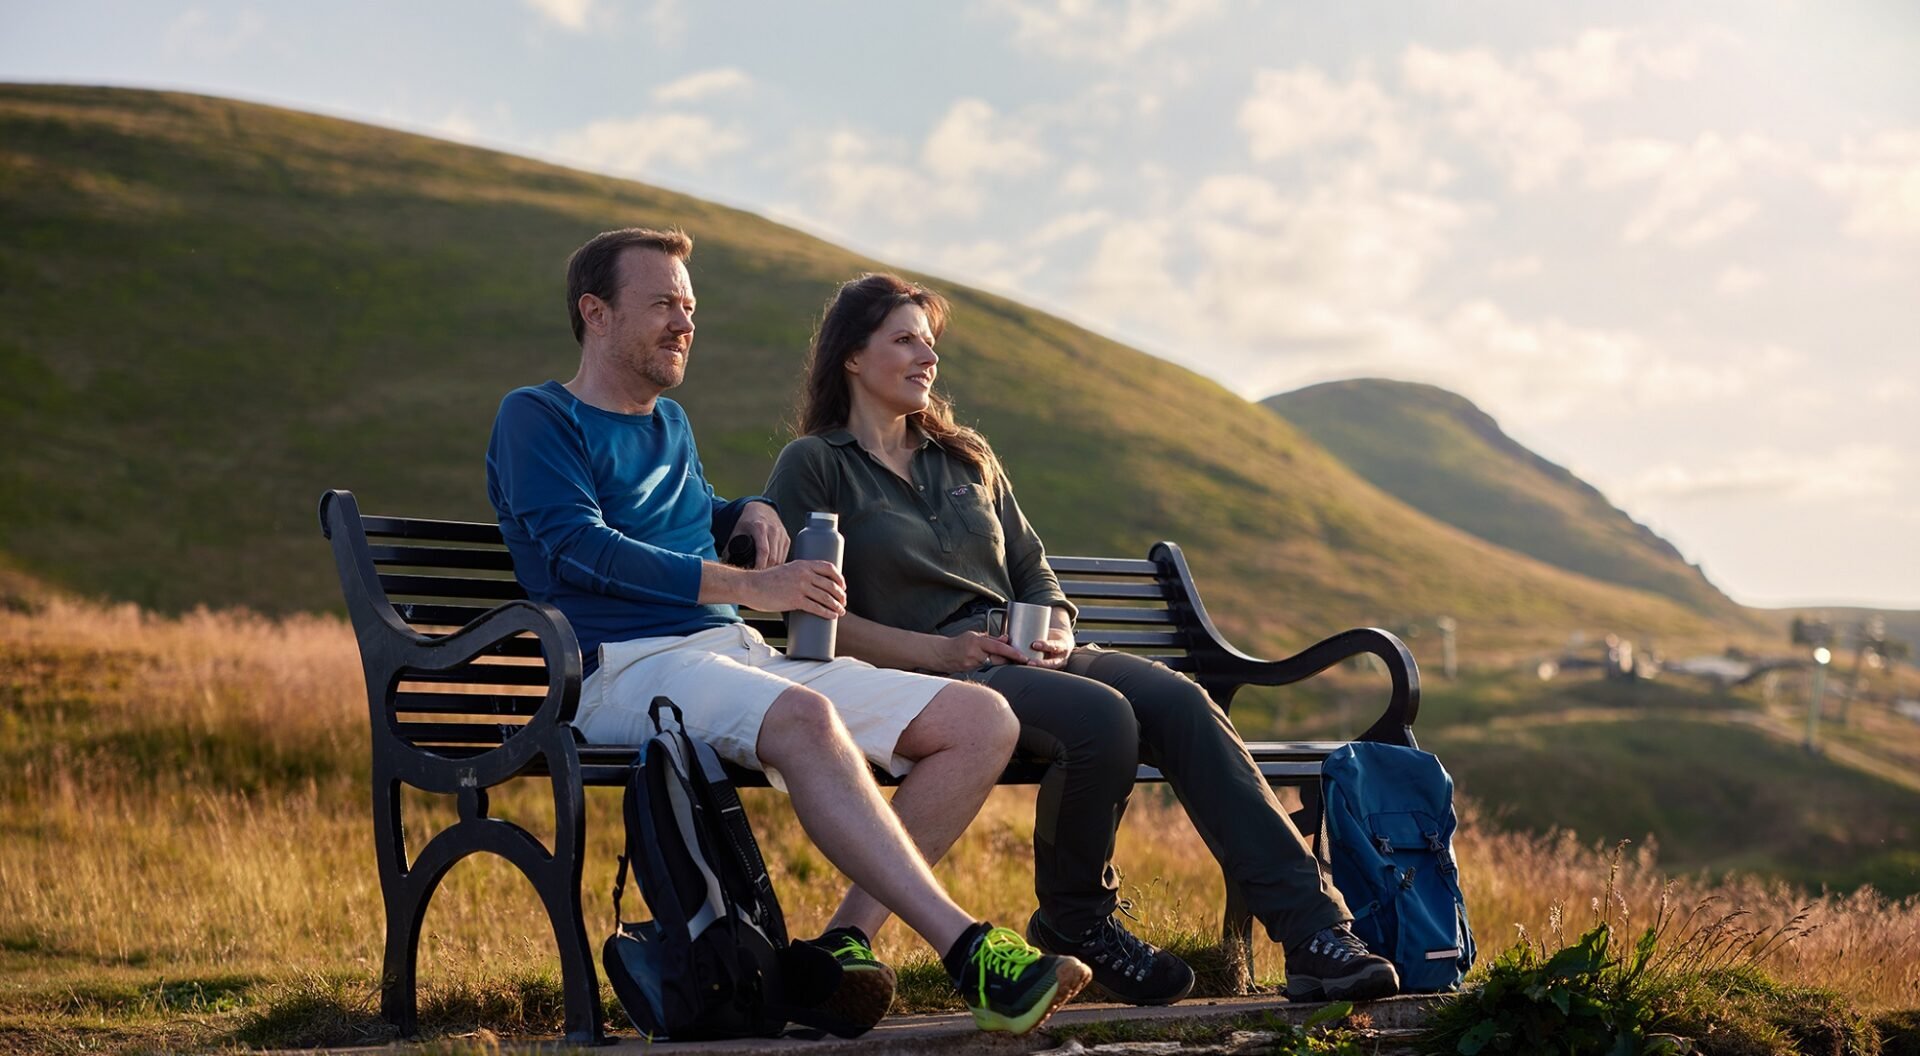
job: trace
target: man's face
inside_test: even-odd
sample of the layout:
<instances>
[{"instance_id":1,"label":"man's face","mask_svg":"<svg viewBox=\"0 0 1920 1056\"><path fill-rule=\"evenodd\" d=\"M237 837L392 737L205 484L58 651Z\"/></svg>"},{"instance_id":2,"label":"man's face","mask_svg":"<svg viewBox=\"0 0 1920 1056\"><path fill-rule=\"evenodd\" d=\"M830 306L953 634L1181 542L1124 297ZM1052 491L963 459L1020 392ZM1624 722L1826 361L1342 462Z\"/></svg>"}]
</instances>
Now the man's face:
<instances>
[{"instance_id":1,"label":"man's face","mask_svg":"<svg viewBox=\"0 0 1920 1056\"><path fill-rule=\"evenodd\" d=\"M688 272L682 260L655 250L640 248L625 250L619 261L620 285L609 310L608 351L613 365L645 380L662 391L678 386L684 379L694 328L695 301Z\"/></svg>"}]
</instances>

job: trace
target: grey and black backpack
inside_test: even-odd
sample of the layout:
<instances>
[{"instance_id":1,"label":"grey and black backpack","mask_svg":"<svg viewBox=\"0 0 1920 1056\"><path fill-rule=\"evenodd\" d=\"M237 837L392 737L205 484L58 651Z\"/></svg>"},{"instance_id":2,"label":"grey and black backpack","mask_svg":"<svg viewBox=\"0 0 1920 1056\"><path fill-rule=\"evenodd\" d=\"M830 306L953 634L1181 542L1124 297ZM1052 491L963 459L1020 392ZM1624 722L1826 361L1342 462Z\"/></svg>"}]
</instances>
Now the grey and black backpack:
<instances>
[{"instance_id":1,"label":"grey and black backpack","mask_svg":"<svg viewBox=\"0 0 1920 1056\"><path fill-rule=\"evenodd\" d=\"M649 710L655 730L629 775L624 801L626 845L613 892L616 928L603 947L603 962L613 989L638 1031L652 1039L692 1040L778 1035L790 1021L812 1025L816 1009L839 984L840 966L823 948L788 942L784 918L740 799L712 747L687 735L679 708L666 697L655 697ZM630 868L654 919L640 922L622 921L620 902Z\"/></svg>"}]
</instances>

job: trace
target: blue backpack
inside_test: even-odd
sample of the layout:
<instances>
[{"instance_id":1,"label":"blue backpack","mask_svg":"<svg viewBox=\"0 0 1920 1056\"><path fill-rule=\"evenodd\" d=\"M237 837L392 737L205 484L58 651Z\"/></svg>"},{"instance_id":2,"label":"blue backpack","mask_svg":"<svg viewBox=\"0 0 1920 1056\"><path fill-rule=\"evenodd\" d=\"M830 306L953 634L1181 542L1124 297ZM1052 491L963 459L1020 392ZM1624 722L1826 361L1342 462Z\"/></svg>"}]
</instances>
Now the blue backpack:
<instances>
[{"instance_id":1,"label":"blue backpack","mask_svg":"<svg viewBox=\"0 0 1920 1056\"><path fill-rule=\"evenodd\" d=\"M1374 742L1351 742L1328 756L1321 774L1333 880L1354 916L1352 929L1375 952L1394 962L1404 992L1438 992L1456 989L1475 959L1475 948L1451 847L1456 821L1452 803L1453 782L1435 755L1413 748Z\"/></svg>"}]
</instances>

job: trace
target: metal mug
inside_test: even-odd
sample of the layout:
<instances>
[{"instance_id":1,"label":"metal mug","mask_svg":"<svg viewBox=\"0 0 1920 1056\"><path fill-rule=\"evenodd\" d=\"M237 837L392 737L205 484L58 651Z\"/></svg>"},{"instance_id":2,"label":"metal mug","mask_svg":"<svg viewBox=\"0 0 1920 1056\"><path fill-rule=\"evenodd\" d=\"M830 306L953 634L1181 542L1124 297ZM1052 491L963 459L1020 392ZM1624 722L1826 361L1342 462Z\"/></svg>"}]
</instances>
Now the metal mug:
<instances>
[{"instance_id":1,"label":"metal mug","mask_svg":"<svg viewBox=\"0 0 1920 1056\"><path fill-rule=\"evenodd\" d=\"M1046 638L1051 622L1052 606L1014 602L1008 605L1007 624L1008 642L1018 649L1031 661L1040 659L1043 654L1030 646L1032 642Z\"/></svg>"}]
</instances>

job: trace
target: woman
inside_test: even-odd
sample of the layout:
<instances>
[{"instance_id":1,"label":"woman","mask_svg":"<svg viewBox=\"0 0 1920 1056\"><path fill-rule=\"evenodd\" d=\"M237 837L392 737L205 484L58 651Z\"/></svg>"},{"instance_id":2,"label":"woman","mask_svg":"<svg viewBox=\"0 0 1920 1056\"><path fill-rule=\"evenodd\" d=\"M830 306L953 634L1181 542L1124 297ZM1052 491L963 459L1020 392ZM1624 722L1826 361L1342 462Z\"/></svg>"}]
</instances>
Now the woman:
<instances>
[{"instance_id":1,"label":"woman","mask_svg":"<svg viewBox=\"0 0 1920 1056\"><path fill-rule=\"evenodd\" d=\"M1222 712L1194 682L1140 656L1074 646L1073 611L1017 503L1006 472L982 435L956 423L949 403L934 387L948 308L940 295L890 275L868 275L843 285L828 304L810 350L798 437L782 451L765 490L793 532L811 510L838 512L845 539L849 613L840 620L839 650L881 666L929 671L983 682L1006 697L1022 724L1020 751L1051 762L1039 791L1034 841L1038 909L1028 925L1029 940L1044 950L1075 955L1094 968L1094 980L1119 999L1140 1004L1167 1004L1188 994L1195 979L1187 964L1135 937L1116 919L1118 878L1111 862L1115 835L1142 758L1164 771L1202 836L1273 938L1286 946L1290 997L1379 997L1398 988L1391 963L1369 953L1345 926L1350 916ZM1033 662L998 633L993 614L1015 601L1051 606L1052 622Z\"/></svg>"}]
</instances>

